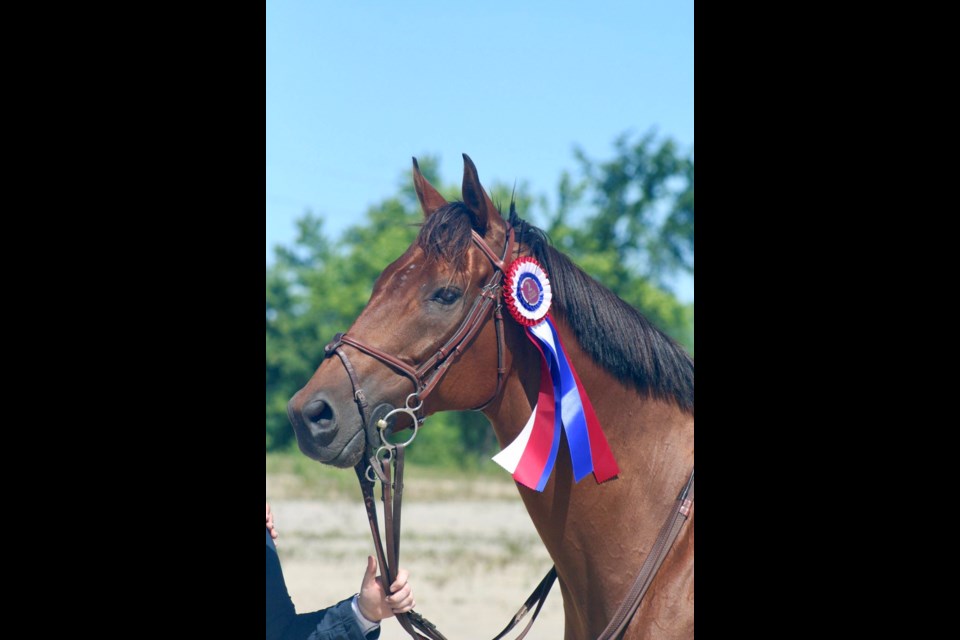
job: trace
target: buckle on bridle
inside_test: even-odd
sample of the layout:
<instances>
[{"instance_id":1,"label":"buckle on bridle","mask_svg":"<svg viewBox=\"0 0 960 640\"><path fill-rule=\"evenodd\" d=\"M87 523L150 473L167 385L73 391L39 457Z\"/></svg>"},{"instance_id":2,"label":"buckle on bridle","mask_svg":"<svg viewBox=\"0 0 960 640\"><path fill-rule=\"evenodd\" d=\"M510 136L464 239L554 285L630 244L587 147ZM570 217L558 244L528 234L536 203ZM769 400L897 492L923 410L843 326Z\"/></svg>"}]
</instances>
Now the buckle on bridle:
<instances>
[{"instance_id":1,"label":"buckle on bridle","mask_svg":"<svg viewBox=\"0 0 960 640\"><path fill-rule=\"evenodd\" d=\"M334 351L342 345L342 337L346 334L343 332L337 332L329 344L324 346L325 357L329 357Z\"/></svg>"}]
</instances>

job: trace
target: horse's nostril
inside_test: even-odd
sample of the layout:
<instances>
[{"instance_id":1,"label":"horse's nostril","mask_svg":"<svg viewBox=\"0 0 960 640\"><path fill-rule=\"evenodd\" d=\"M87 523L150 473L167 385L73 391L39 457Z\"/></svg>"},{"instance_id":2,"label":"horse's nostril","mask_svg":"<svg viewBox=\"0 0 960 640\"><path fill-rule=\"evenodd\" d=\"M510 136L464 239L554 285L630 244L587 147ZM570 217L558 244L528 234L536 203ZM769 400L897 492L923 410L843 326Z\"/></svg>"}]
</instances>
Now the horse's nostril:
<instances>
[{"instance_id":1,"label":"horse's nostril","mask_svg":"<svg viewBox=\"0 0 960 640\"><path fill-rule=\"evenodd\" d=\"M309 423L313 423L322 428L328 428L332 425L334 416L332 408L325 401L317 400L304 407L304 416Z\"/></svg>"},{"instance_id":2,"label":"horse's nostril","mask_svg":"<svg viewBox=\"0 0 960 640\"><path fill-rule=\"evenodd\" d=\"M333 440L337 432L335 413L330 405L320 398L316 398L302 406L301 415L307 430L317 445L326 446Z\"/></svg>"}]
</instances>

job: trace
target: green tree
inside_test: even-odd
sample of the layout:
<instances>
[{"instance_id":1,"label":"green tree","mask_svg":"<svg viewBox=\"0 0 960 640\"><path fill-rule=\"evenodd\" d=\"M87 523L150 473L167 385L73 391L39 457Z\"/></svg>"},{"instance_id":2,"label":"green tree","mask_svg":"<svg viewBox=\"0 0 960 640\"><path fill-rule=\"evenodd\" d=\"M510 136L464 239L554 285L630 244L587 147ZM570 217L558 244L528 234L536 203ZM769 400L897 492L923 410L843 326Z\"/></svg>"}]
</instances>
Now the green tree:
<instances>
[{"instance_id":1,"label":"green tree","mask_svg":"<svg viewBox=\"0 0 960 640\"><path fill-rule=\"evenodd\" d=\"M694 274L694 152L683 153L672 139L658 140L652 132L631 143L626 134L615 140L615 157L604 161L591 160L580 148L575 151L580 173L575 177L566 172L560 178L556 208L547 214L546 230L557 247L564 251L584 270L642 312L656 325L693 351L693 306L680 303L670 289L669 279L679 273Z\"/></svg>"}]
</instances>

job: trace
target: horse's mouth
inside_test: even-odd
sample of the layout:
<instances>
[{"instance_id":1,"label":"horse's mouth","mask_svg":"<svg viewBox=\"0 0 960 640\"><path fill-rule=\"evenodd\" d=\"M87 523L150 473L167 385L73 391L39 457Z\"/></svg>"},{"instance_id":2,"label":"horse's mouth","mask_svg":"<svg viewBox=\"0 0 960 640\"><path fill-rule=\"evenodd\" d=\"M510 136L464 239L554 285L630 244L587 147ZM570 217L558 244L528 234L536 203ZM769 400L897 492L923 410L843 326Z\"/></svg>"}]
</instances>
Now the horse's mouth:
<instances>
[{"instance_id":1,"label":"horse's mouth","mask_svg":"<svg viewBox=\"0 0 960 640\"><path fill-rule=\"evenodd\" d=\"M321 463L340 468L347 468L355 466L362 457L365 446L365 435L363 429L357 431L343 447L336 451L326 448L318 448L309 443L300 446L301 451L308 457Z\"/></svg>"}]
</instances>

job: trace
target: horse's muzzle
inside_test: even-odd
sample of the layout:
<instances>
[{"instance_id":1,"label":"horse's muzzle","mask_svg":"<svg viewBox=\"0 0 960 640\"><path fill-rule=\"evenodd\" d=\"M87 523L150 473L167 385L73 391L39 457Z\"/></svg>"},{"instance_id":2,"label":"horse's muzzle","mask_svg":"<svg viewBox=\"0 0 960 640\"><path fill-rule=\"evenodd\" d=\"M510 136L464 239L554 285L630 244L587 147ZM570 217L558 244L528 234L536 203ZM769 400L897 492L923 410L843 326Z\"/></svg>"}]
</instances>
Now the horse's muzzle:
<instances>
[{"instance_id":1,"label":"horse's muzzle","mask_svg":"<svg viewBox=\"0 0 960 640\"><path fill-rule=\"evenodd\" d=\"M332 403L322 394L309 396L300 391L291 398L287 406L288 417L295 432L299 448L306 456L321 462L328 462L339 454L342 446L338 447L336 441L338 433L337 415Z\"/></svg>"}]
</instances>

